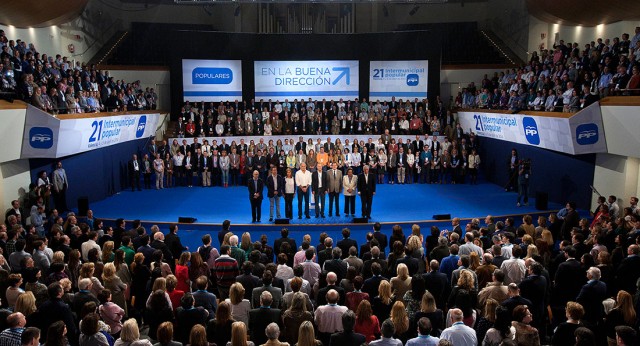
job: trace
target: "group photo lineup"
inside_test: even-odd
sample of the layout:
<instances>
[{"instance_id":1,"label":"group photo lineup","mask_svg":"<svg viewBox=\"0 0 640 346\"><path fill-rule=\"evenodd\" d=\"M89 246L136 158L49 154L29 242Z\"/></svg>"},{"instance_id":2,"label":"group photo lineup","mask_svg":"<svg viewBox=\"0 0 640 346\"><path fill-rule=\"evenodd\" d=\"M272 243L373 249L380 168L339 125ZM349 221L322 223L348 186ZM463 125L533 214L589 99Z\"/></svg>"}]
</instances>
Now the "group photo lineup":
<instances>
[{"instance_id":1,"label":"group photo lineup","mask_svg":"<svg viewBox=\"0 0 640 346\"><path fill-rule=\"evenodd\" d=\"M373 0L365 2L346 0L79 0L67 2L8 2L0 6L0 205L5 211L0 228L0 346L635 346L640 345L640 153L640 3L584 1L580 4L543 0Z\"/></svg>"}]
</instances>

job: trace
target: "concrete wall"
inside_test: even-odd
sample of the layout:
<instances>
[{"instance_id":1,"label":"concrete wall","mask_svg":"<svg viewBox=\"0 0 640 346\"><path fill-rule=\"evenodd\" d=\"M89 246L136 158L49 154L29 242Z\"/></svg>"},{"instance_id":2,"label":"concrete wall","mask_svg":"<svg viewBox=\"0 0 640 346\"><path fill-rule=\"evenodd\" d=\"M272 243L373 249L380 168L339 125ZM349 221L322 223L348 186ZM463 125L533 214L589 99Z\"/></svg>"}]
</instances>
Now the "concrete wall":
<instances>
[{"instance_id":1,"label":"concrete wall","mask_svg":"<svg viewBox=\"0 0 640 346\"><path fill-rule=\"evenodd\" d=\"M596 154L596 161L593 186L604 196L614 195L618 198L618 202L621 209L625 207L629 206L629 197L640 195L640 190L639 186L640 180L640 159L632 157L628 157L610 154ZM592 209L597 203L598 194L592 194Z\"/></svg>"}]
</instances>

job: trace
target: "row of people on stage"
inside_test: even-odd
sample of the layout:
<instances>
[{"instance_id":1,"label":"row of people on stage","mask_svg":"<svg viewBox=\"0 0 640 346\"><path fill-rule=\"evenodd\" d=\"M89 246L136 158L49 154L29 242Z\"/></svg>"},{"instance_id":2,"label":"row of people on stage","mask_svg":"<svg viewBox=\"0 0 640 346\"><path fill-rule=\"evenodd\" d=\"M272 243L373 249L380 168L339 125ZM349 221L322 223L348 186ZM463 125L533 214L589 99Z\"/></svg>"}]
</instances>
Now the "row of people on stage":
<instances>
[{"instance_id":1,"label":"row of people on stage","mask_svg":"<svg viewBox=\"0 0 640 346\"><path fill-rule=\"evenodd\" d=\"M243 115L229 116L223 116L224 120L216 120L212 117L199 116L196 120L179 118L176 129L176 136L181 137L210 137L256 135L284 135L315 134L319 135L358 134L379 134L387 130L394 134L416 134L440 132L450 132L454 131L453 116L450 115L440 118L433 116L429 112L422 117L415 113L380 115L363 113L359 114L347 113L343 115L332 116L325 114L311 116L285 113L282 117L277 113L263 112L266 116L259 113L247 113Z\"/></svg>"},{"instance_id":2,"label":"row of people on stage","mask_svg":"<svg viewBox=\"0 0 640 346\"><path fill-rule=\"evenodd\" d=\"M294 173L292 168L287 168L284 176L279 174L277 167L272 167L266 179L262 179L258 170L254 170L247 184L252 212L252 222L261 222L261 209L265 187L270 204L270 222L274 217L281 218L280 200L282 196L285 201L285 216L288 220L293 218L293 199L297 193L298 203L298 219L302 219L303 214L308 220L310 216L309 199L312 194L315 205L315 218L325 218L326 203L327 195L329 200L328 211L328 216L332 218L335 205L335 215L340 217L340 194L344 194L344 217L355 216L355 195L360 196L362 206L361 215L365 218L371 218L371 206L376 190L376 178L368 165L364 165L361 173L355 176L353 168L348 168L345 174L338 168L337 163L332 162L326 170L319 162L313 172L307 169L307 163L302 163L299 170Z\"/></svg>"},{"instance_id":3,"label":"row of people on stage","mask_svg":"<svg viewBox=\"0 0 640 346\"><path fill-rule=\"evenodd\" d=\"M393 138L387 131L374 143L373 138L369 138L367 143L354 139L353 144L347 138L343 144L339 138L333 143L330 137L323 143L319 138L315 143L310 138L306 143L302 137L295 143L288 139L265 143L263 137L256 144L253 139L247 145L243 138L238 145L234 140L229 146L223 138L219 146L216 140L210 145L206 138L201 144L196 137L190 145L185 138L180 146L175 139L169 150L164 144L161 148L152 141L147 152L140 161L136 156L129 164L132 186L140 188L140 175L144 176L145 188L151 188L151 176L155 174L155 188L160 189L165 187L201 185L205 187L219 185L225 187L243 185L255 168L264 180L269 170L275 167L280 175L284 176L288 168L295 173L304 162L313 172L319 163L324 170L334 162L344 175L350 167L357 174L361 173L363 165L368 165L378 182L401 183L463 183L468 174L472 183L476 182L481 161L474 136L462 138L460 144L455 140L451 141L446 137L442 142L435 136L416 137L413 141Z\"/></svg>"}]
</instances>

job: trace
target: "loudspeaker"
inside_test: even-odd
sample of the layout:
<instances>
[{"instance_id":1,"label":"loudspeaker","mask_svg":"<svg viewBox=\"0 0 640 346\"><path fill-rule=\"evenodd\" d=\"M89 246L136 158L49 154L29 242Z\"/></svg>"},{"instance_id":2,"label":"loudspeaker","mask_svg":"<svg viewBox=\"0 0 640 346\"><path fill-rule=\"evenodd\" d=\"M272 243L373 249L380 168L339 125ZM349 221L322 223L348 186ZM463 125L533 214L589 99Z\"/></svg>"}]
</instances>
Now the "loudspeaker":
<instances>
[{"instance_id":1,"label":"loudspeaker","mask_svg":"<svg viewBox=\"0 0 640 346\"><path fill-rule=\"evenodd\" d=\"M447 220L451 219L451 214L435 214L434 216L433 214L433 219L436 220Z\"/></svg>"},{"instance_id":2,"label":"loudspeaker","mask_svg":"<svg viewBox=\"0 0 640 346\"><path fill-rule=\"evenodd\" d=\"M194 223L197 219L193 217L179 217L178 219L178 223Z\"/></svg>"},{"instance_id":3,"label":"loudspeaker","mask_svg":"<svg viewBox=\"0 0 640 346\"><path fill-rule=\"evenodd\" d=\"M363 217L354 217L353 219L353 223L357 224L368 223L368 219Z\"/></svg>"},{"instance_id":4,"label":"loudspeaker","mask_svg":"<svg viewBox=\"0 0 640 346\"><path fill-rule=\"evenodd\" d=\"M537 210L547 210L548 208L548 193L544 192L537 192L536 195L536 201L535 206Z\"/></svg>"},{"instance_id":5,"label":"loudspeaker","mask_svg":"<svg viewBox=\"0 0 640 346\"><path fill-rule=\"evenodd\" d=\"M289 219L285 218L276 218L275 220L275 224L286 224L284 225L290 224Z\"/></svg>"},{"instance_id":6,"label":"loudspeaker","mask_svg":"<svg viewBox=\"0 0 640 346\"><path fill-rule=\"evenodd\" d=\"M89 202L88 197L84 196L80 197L79 197L77 202L78 208L78 212L79 216L86 216L89 209ZM90 225L91 227L94 225Z\"/></svg>"}]
</instances>

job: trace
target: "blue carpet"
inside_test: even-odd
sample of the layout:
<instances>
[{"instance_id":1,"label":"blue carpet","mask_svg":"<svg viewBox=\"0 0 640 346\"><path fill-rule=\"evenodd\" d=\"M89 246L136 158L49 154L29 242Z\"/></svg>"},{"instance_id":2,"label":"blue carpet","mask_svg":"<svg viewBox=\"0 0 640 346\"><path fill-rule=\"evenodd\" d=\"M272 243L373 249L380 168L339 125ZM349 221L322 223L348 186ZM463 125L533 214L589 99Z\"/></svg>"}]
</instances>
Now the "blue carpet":
<instances>
[{"instance_id":1,"label":"blue carpet","mask_svg":"<svg viewBox=\"0 0 640 346\"><path fill-rule=\"evenodd\" d=\"M200 238L204 232L211 232L214 239L222 221L228 219L232 221L232 231L239 233L249 231L254 241L262 234L267 234L271 242L279 237L280 226L269 223L269 200L264 198L262 208L262 224L252 224L247 188L241 187L225 188L180 187L162 190L124 191L104 200L90 203L97 218L108 219L123 218L127 220L141 219L145 228L157 222L163 231L168 231L168 224L176 222L179 216L198 218L196 224L180 225L182 241L194 249L201 244ZM382 222L388 234L393 223L401 224L407 233L414 222L420 224L423 229L422 233L427 235L430 226L435 225L441 228L450 228L450 221L433 221L433 214L445 214L466 219L479 217L482 221L487 214L497 215L499 220L508 215L538 214L549 215L535 210L535 199L530 199L529 206L516 207L516 193L507 193L498 185L483 183L476 185L431 185L427 184L393 185L386 184L377 186L377 193L374 198L371 222ZM319 232L326 232L336 239L341 239L340 232L344 225L352 222L352 218L338 217L315 219L311 209L311 219L297 219L297 199L294 199L294 218L288 227L299 244L303 235L310 232L316 243ZM359 225L351 224L353 237L360 243L364 241L366 232L372 229L370 224ZM551 202L548 209L557 210L563 206ZM356 210L360 211L360 200L356 197ZM344 207L342 195L340 201L341 214ZM521 223L521 217L516 217L516 223ZM280 210L284 213L284 199Z\"/></svg>"}]
</instances>

